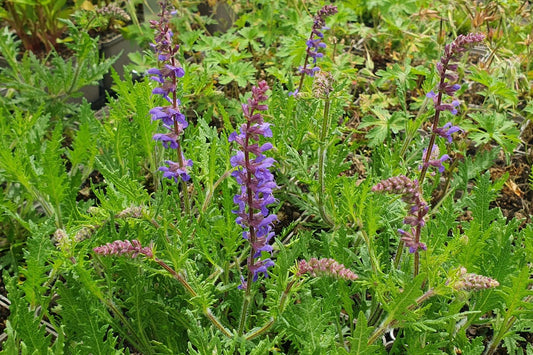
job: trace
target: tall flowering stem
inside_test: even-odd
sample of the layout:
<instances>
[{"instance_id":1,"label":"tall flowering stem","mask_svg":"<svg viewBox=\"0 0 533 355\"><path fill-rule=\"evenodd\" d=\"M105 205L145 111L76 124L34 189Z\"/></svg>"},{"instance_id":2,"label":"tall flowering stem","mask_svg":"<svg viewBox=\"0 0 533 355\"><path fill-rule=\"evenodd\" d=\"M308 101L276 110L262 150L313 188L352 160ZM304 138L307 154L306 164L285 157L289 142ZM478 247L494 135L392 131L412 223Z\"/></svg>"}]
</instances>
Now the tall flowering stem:
<instances>
[{"instance_id":1,"label":"tall flowering stem","mask_svg":"<svg viewBox=\"0 0 533 355\"><path fill-rule=\"evenodd\" d=\"M398 233L402 236L394 264L398 267L404 244L408 247L410 252L414 254L414 276L418 276L420 265L419 250L426 250L426 245L420 242L421 230L425 223L425 218L428 212L428 204L424 201L422 188L425 177L429 168L433 167L442 173L445 169L442 163L451 158L446 154L440 156L439 147L435 144L437 135L446 139L448 143L452 143L452 134L461 130L458 126L453 126L451 122L447 122L444 126L439 127L440 112L448 111L455 115L460 102L454 96L455 92L461 88L456 82L458 78L456 71L458 67L457 61L460 55L466 51L470 45L481 42L484 38L483 34L459 35L453 42L445 46L444 53L437 65L437 69L440 79L436 93L432 91L426 95L434 101L435 111L428 148L424 150L420 167L420 174L418 180L412 180L403 175L390 178L382 181L373 187L373 191L387 192L401 195L403 200L410 206L408 216L404 218L404 223L411 226L410 230L399 229ZM449 100L444 102L444 95L449 96Z\"/></svg>"},{"instance_id":2,"label":"tall flowering stem","mask_svg":"<svg viewBox=\"0 0 533 355\"><path fill-rule=\"evenodd\" d=\"M436 66L440 79L437 89L437 93L432 91L426 96L432 98L434 102L435 112L432 123L432 130L427 150L424 152L420 175L418 180L421 187L425 178L427 171L430 166L440 166L437 160L447 159L446 155L439 159L434 156L436 136L440 136L446 138L450 143L452 139L450 135L460 130L458 126L454 126L449 122L439 128L440 113L443 111L449 111L454 115L458 113L457 108L460 104L458 100L454 98L454 93L461 88L456 82L458 78L457 71L458 65L456 62L459 58L471 45L481 42L485 38L484 34L478 33L471 33L467 35L460 35L452 42L445 46L443 55ZM443 102L443 95L450 96L450 102Z\"/></svg>"},{"instance_id":3,"label":"tall flowering stem","mask_svg":"<svg viewBox=\"0 0 533 355\"><path fill-rule=\"evenodd\" d=\"M323 53L319 52L320 47L325 49L326 45L323 41L324 36L322 32L325 28L325 20L327 17L337 13L338 11L337 7L333 5L326 5L320 9L315 16L313 26L309 37L306 43L307 48L306 51L306 55L304 61L304 65L299 67L300 81L297 90L289 94L296 96L301 91L305 75L312 76L321 69L316 64L318 58L323 57ZM308 65L309 58L312 58L313 67L309 69Z\"/></svg>"},{"instance_id":4,"label":"tall flowering stem","mask_svg":"<svg viewBox=\"0 0 533 355\"><path fill-rule=\"evenodd\" d=\"M157 55L160 64L159 68L147 70L153 80L161 85L154 89L151 93L160 95L167 101L169 105L156 107L150 110L152 120L161 120L168 132L155 134L153 139L161 142L164 148L176 150L177 161L166 160L165 165L158 169L163 172L163 176L183 184L184 203L186 212L190 212L190 205L188 191L186 182L190 180L188 172L188 167L192 166L192 160L184 158L182 147L182 137L184 129L188 126L185 116L180 110L180 101L177 95L177 88L178 78L183 77L185 73L177 58L179 45L173 43L173 33L169 26L169 18L174 14L167 1L162 1L161 6L161 12L158 21L150 21L151 28L156 29L155 41L152 45Z\"/></svg>"},{"instance_id":5,"label":"tall flowering stem","mask_svg":"<svg viewBox=\"0 0 533 355\"><path fill-rule=\"evenodd\" d=\"M259 274L268 277L267 269L275 264L270 258L260 259L262 252L272 253L272 246L268 243L274 235L272 225L277 219L276 215L270 213L267 206L275 202L272 192L277 186L269 169L274 163L273 158L266 157L263 153L273 148L271 143L258 144L260 137L271 137L272 133L269 123L264 122L262 112L267 110L268 106L264 102L269 98L265 95L269 87L265 81L260 81L258 85L252 88L252 97L242 107L246 122L240 126L240 133L234 132L229 136L229 141L237 144L239 148L235 156L230 159L231 165L236 169L232 174L241 187L240 193L234 196L234 201L239 208L233 212L238 215L236 222L244 229L243 238L247 240L251 248L250 254L247 259L247 278L242 277L240 288L245 290L245 295L239 328L239 335L243 334L246 317L251 295L251 283L258 280Z\"/></svg>"},{"instance_id":6,"label":"tall flowering stem","mask_svg":"<svg viewBox=\"0 0 533 355\"><path fill-rule=\"evenodd\" d=\"M325 222L331 226L334 226L334 221L326 212L324 199L326 191L325 184L325 170L327 150L327 146L326 137L329 130L330 122L330 95L333 91L333 78L331 74L327 72L321 72L317 74L316 79L313 84L313 93L315 97L324 100L324 106L322 122L322 126L319 135L318 162L318 178L319 182L318 201L318 208L320 216Z\"/></svg>"}]
</instances>

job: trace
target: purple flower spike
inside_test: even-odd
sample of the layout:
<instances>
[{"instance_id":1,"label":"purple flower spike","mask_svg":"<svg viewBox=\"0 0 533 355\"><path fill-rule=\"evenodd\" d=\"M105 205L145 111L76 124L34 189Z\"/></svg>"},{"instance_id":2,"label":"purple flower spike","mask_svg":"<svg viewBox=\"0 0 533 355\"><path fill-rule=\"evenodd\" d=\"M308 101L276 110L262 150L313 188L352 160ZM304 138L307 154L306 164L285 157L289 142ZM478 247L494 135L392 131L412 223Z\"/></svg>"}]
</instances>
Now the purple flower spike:
<instances>
[{"instance_id":1,"label":"purple flower spike","mask_svg":"<svg viewBox=\"0 0 533 355\"><path fill-rule=\"evenodd\" d=\"M306 56L304 66L298 67L298 74L302 75L302 79L304 75L313 77L316 72L321 69L316 64L318 58L321 58L325 55L318 50L326 48L326 44L323 41L324 34L320 32L329 28L325 26L325 19L330 16L338 12L337 7L333 5L326 5L320 9L315 16L313 26L309 38L306 42ZM301 82L297 91L288 94L291 96L295 96L301 88ZM308 58L312 58L313 67L309 68L308 65Z\"/></svg>"},{"instance_id":2,"label":"purple flower spike","mask_svg":"<svg viewBox=\"0 0 533 355\"><path fill-rule=\"evenodd\" d=\"M456 62L461 54L465 52L471 45L481 42L484 38L484 34L469 34L465 36L463 35L458 36L453 42L445 46L444 54L436 66L440 79L437 90L437 95L432 91L425 96L433 98L435 105L435 109L438 111L450 111L453 115L457 114L458 101L454 99L454 94L462 87L458 84L454 83L458 78L457 72L458 66ZM452 102L448 103L443 102L443 94L447 95L451 98Z\"/></svg>"},{"instance_id":3,"label":"purple flower spike","mask_svg":"<svg viewBox=\"0 0 533 355\"><path fill-rule=\"evenodd\" d=\"M182 159L183 163L182 164L167 160L164 162L169 166L161 166L158 170L163 172L163 177L167 178L172 179L177 183L180 177L184 181L189 181L190 177L187 172L187 168L193 165L192 160L188 160Z\"/></svg>"},{"instance_id":4,"label":"purple flower spike","mask_svg":"<svg viewBox=\"0 0 533 355\"><path fill-rule=\"evenodd\" d=\"M416 242L416 239L413 234L415 233L414 227L411 232L406 232L405 230L399 229L398 228L398 233L402 236L401 239L405 244L405 246L409 248L409 253L414 253L418 250L427 250L427 246L423 243L419 242Z\"/></svg>"},{"instance_id":5,"label":"purple flower spike","mask_svg":"<svg viewBox=\"0 0 533 355\"><path fill-rule=\"evenodd\" d=\"M246 122L239 128L239 133L235 132L231 133L228 140L237 144L239 150L230 160L231 166L237 169L231 174L241 186L240 193L234 196L234 202L239 208L233 211L237 216L236 223L245 229L242 237L250 242L251 252L246 263L253 282L257 281L260 274L268 277L267 269L275 264L271 259L259 259L263 252L272 253L272 247L269 243L274 234L272 226L277 219L276 215L270 213L267 206L276 202L271 192L278 187L269 168L274 164L274 159L267 157L262 153L273 148L272 144L268 142L260 145L259 141L261 137L271 137L272 133L269 123L264 122L262 112L267 110L268 106L262 103L268 99L266 92L269 88L265 81L260 81L257 86L252 88L252 96L242 107ZM246 289L247 285L243 279L239 288Z\"/></svg>"},{"instance_id":6,"label":"purple flower spike","mask_svg":"<svg viewBox=\"0 0 533 355\"><path fill-rule=\"evenodd\" d=\"M177 79L184 76L185 72L176 58L179 50L179 45L173 44L173 33L169 27L169 18L174 12L170 7L167 0L161 3L161 10L159 21L150 21L151 27L156 30L155 42L151 45L154 49L161 63L159 68L151 68L147 73L151 75L151 79L157 82L159 86L153 89L152 93L156 95L160 95L170 103L168 106L160 107L156 107L150 110L152 120L161 120L164 127L170 131L169 133L160 133L154 134L153 139L161 142L166 149L176 149L179 158L178 162L166 161L167 166L160 167L159 170L163 172L163 177L171 179L177 182L181 179L183 181L189 181L190 177L187 172L187 167L192 166L192 161L185 159L181 148L181 136L188 125L184 114L181 113L179 107L181 103L177 96L176 90L177 84Z\"/></svg>"}]
</instances>

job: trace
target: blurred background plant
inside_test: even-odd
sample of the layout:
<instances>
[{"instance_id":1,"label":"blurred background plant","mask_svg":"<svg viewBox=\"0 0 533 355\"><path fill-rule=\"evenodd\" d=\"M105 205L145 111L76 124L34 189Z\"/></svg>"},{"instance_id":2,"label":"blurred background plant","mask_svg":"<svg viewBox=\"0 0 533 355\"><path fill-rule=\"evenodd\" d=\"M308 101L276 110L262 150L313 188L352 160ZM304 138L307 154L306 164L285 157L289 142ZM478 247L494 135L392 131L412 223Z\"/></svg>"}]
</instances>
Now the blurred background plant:
<instances>
[{"instance_id":1,"label":"blurred background plant","mask_svg":"<svg viewBox=\"0 0 533 355\"><path fill-rule=\"evenodd\" d=\"M31 51L37 54L42 52L46 53L57 48L58 44L57 40L62 36L66 29L65 24L60 20L68 18L74 8L65 0L52 1L46 0L2 0L0 10L0 18L14 31L21 41L25 50ZM75 8L79 3L79 0L74 5Z\"/></svg>"}]
</instances>

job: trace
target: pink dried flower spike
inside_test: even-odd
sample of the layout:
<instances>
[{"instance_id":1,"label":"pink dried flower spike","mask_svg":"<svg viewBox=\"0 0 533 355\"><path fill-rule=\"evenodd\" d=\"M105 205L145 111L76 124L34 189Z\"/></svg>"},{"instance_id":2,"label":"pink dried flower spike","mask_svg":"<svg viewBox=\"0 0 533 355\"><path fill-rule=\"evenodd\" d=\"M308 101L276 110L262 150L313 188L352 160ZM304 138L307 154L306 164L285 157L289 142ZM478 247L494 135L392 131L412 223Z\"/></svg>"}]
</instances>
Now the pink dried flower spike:
<instances>
[{"instance_id":1,"label":"pink dried flower spike","mask_svg":"<svg viewBox=\"0 0 533 355\"><path fill-rule=\"evenodd\" d=\"M314 277L327 276L342 279L355 281L358 277L354 272L347 268L343 265L331 258L325 258L321 259L311 258L309 262L305 260L301 260L298 264L298 271L297 275L299 276L303 275L307 273Z\"/></svg>"},{"instance_id":2,"label":"pink dried flower spike","mask_svg":"<svg viewBox=\"0 0 533 355\"><path fill-rule=\"evenodd\" d=\"M137 240L131 240L133 241L125 240L116 240L116 241L100 246L94 248L93 250L96 254L103 255L123 255L127 254L134 258L141 254L145 255L148 259L153 257L153 247L151 244L147 247L142 247L141 243Z\"/></svg>"},{"instance_id":3,"label":"pink dried flower spike","mask_svg":"<svg viewBox=\"0 0 533 355\"><path fill-rule=\"evenodd\" d=\"M452 287L457 290L472 291L477 291L492 288L498 287L500 285L498 281L489 277L472 273L468 273L466 268L462 267L457 271L457 279L452 283Z\"/></svg>"}]
</instances>

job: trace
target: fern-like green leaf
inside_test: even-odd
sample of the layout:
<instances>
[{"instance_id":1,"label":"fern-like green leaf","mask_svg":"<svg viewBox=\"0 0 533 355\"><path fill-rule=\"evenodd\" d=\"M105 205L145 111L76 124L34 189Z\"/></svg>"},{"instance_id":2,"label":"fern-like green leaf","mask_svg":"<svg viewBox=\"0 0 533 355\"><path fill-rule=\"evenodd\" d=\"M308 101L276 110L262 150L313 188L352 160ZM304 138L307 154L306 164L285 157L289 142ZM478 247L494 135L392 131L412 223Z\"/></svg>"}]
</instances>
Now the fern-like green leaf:
<instances>
[{"instance_id":1,"label":"fern-like green leaf","mask_svg":"<svg viewBox=\"0 0 533 355\"><path fill-rule=\"evenodd\" d=\"M498 210L490 208L490 203L496 198L499 191L503 186L506 180L507 179L501 179L493 184L490 179L490 175L488 171L484 174L479 176L476 180L472 195L468 199L468 204L472 212L473 221L481 227L481 230L485 230L489 228L492 221L498 217Z\"/></svg>"},{"instance_id":2,"label":"fern-like green leaf","mask_svg":"<svg viewBox=\"0 0 533 355\"><path fill-rule=\"evenodd\" d=\"M379 346L374 344L372 345L367 345L369 339L373 331L373 327L369 327L367 324L367 319L363 312L359 312L357 319L356 327L350 338L350 354L358 355L373 354L378 354L382 352Z\"/></svg>"},{"instance_id":3,"label":"fern-like green leaf","mask_svg":"<svg viewBox=\"0 0 533 355\"><path fill-rule=\"evenodd\" d=\"M30 221L29 223L31 236L27 241L25 251L24 249L25 266L20 269L21 274L25 276L25 280L20 287L25 292L25 298L34 310L38 306L46 307L47 301L46 290L43 284L48 281L48 274L51 268L51 256L55 248L50 239L50 236L55 228L49 224L37 225Z\"/></svg>"},{"instance_id":4,"label":"fern-like green leaf","mask_svg":"<svg viewBox=\"0 0 533 355\"><path fill-rule=\"evenodd\" d=\"M67 275L66 282L57 284L57 291L59 296L58 303L63 326L64 324L68 342L68 347L74 352L102 354L117 354L121 353L115 349L117 340L108 329L108 325L105 321L105 317L98 316L105 314L106 309L98 299L90 295L84 287L75 279Z\"/></svg>"},{"instance_id":5,"label":"fern-like green leaf","mask_svg":"<svg viewBox=\"0 0 533 355\"><path fill-rule=\"evenodd\" d=\"M8 292L8 298L11 302L10 307L10 313L7 331L10 336L7 342L4 354L8 355L15 354L48 354L48 348L51 344L51 336L47 332L45 327L41 323L41 318L36 315L34 306L30 308L22 290L17 287L17 281L15 277L11 278L4 272L4 280L6 280L6 289Z\"/></svg>"}]
</instances>

